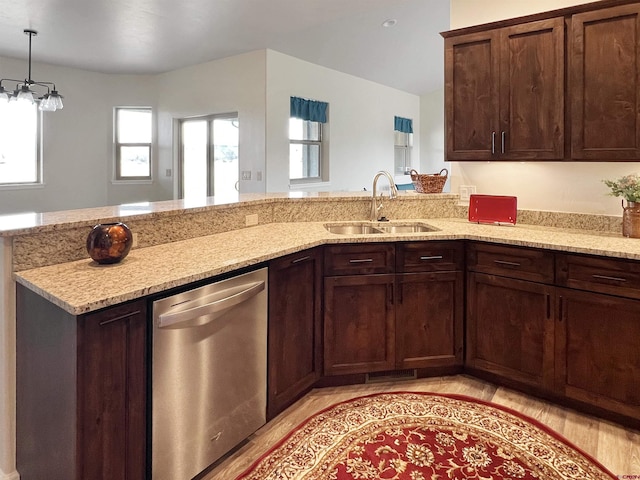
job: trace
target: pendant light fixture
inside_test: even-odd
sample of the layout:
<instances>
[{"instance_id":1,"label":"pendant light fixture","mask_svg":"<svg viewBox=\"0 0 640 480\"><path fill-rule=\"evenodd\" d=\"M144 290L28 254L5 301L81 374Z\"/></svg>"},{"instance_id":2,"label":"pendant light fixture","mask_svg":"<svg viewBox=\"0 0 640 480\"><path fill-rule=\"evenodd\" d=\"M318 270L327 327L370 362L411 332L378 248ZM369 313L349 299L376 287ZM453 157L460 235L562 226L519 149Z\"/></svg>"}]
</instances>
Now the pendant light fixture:
<instances>
[{"instance_id":1,"label":"pendant light fixture","mask_svg":"<svg viewBox=\"0 0 640 480\"><path fill-rule=\"evenodd\" d=\"M37 31L30 29L23 30L29 37L28 76L24 81L12 79L0 79L0 101L20 101L34 103L39 103L39 109L43 111L55 111L63 108L62 96L57 92L54 82L38 81L34 81L31 77L31 60L32 38L37 35ZM2 83L5 82L16 82L15 90L6 90ZM46 91L38 92L38 87L41 89L46 89Z\"/></svg>"}]
</instances>

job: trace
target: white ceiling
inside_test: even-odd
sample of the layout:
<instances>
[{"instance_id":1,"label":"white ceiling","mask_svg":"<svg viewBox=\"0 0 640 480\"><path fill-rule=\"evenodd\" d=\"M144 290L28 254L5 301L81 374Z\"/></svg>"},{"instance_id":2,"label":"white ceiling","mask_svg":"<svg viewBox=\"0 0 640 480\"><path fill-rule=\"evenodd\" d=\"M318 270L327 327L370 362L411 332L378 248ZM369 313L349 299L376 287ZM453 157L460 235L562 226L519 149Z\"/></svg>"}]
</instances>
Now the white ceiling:
<instances>
[{"instance_id":1,"label":"white ceiling","mask_svg":"<svg viewBox=\"0 0 640 480\"><path fill-rule=\"evenodd\" d=\"M449 29L449 0L97 0L2 0L0 11L0 57L27 58L29 38L22 32L27 27L40 32L33 40L32 55L34 62L42 62L107 73L154 74L254 50L269 48L317 64L419 95L443 86L443 41L438 32ZM382 22L390 17L398 21L394 28L382 28ZM37 70L31 76L37 80Z\"/></svg>"}]
</instances>

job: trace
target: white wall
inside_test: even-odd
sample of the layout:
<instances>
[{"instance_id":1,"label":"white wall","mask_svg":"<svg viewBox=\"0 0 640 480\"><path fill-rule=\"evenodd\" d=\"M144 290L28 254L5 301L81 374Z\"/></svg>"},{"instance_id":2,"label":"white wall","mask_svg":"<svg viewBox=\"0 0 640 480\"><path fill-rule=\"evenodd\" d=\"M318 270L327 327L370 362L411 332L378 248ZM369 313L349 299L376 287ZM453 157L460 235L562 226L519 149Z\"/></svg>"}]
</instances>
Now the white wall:
<instances>
[{"instance_id":1,"label":"white wall","mask_svg":"<svg viewBox=\"0 0 640 480\"><path fill-rule=\"evenodd\" d=\"M164 172L168 167L177 172L175 144L177 120L183 118L221 113L238 112L240 125L239 150L240 170L250 170L252 173L250 181L240 181L240 192L265 192L265 175L261 181L257 180L257 172L265 172L265 94L266 50L261 50L185 68L158 76L158 155L160 172ZM158 177L164 192L172 199L172 192L177 192L177 174L172 178Z\"/></svg>"},{"instance_id":2,"label":"white wall","mask_svg":"<svg viewBox=\"0 0 640 480\"><path fill-rule=\"evenodd\" d=\"M394 144L393 121L395 115L413 119L415 161L419 163L420 145L420 97L291 57L268 49L267 54L266 100L267 110L266 132L267 192L289 191L288 167L289 145L288 137L289 101L290 95L329 102L330 183L308 190L353 191L371 188L373 178L378 170L394 171Z\"/></svg>"},{"instance_id":3,"label":"white wall","mask_svg":"<svg viewBox=\"0 0 640 480\"><path fill-rule=\"evenodd\" d=\"M64 98L64 108L60 111L43 113L43 171L44 185L30 188L0 188L0 214L9 213L50 211L125 203L147 198L153 200L155 196L151 185L135 185L123 187L112 186L110 182L113 165L112 148L112 108L117 105L151 105L155 98L154 84L145 77L133 77L103 74L56 66L34 63L32 69L32 77L36 80L53 81ZM25 77L27 66L25 61L0 57L1 76L20 79Z\"/></svg>"},{"instance_id":4,"label":"white wall","mask_svg":"<svg viewBox=\"0 0 640 480\"><path fill-rule=\"evenodd\" d=\"M452 178L452 191L457 193L459 185L477 185L477 193L517 195L519 207L526 209L621 215L620 199L606 195L609 189L602 183L602 179L613 179L626 174L640 171L640 164L636 162L591 163L587 162L451 162ZM535 2L523 0L451 0L451 28L458 28L580 4L589 2L586 0L539 0Z\"/></svg>"},{"instance_id":5,"label":"white wall","mask_svg":"<svg viewBox=\"0 0 640 480\"><path fill-rule=\"evenodd\" d=\"M433 92L421 96L420 116L421 120L420 168L416 168L419 172L429 174L438 173L444 168L450 171L452 166L449 163L444 161L444 144L445 140L444 123L444 90L440 89ZM443 191L450 192L450 179L445 185Z\"/></svg>"},{"instance_id":6,"label":"white wall","mask_svg":"<svg viewBox=\"0 0 640 480\"><path fill-rule=\"evenodd\" d=\"M221 113L238 112L240 123L240 170L252 171L251 180L239 182L241 192L288 191L288 136L289 96L296 95L330 102L330 184L320 186L319 190L359 190L369 188L375 172L381 169L393 171L393 115L414 119L414 161L420 171L420 97L268 50L261 50L153 76L109 75L51 65L33 64L34 78L56 82L65 99L64 110L44 113L43 145L44 185L30 188L0 188L0 213L41 212L175 198L177 191L176 125L179 118ZM157 114L154 156L153 183L113 184L113 106L152 106ZM0 58L2 77L23 78L26 67L26 61ZM166 169L171 169L173 175L166 177Z\"/></svg>"}]
</instances>

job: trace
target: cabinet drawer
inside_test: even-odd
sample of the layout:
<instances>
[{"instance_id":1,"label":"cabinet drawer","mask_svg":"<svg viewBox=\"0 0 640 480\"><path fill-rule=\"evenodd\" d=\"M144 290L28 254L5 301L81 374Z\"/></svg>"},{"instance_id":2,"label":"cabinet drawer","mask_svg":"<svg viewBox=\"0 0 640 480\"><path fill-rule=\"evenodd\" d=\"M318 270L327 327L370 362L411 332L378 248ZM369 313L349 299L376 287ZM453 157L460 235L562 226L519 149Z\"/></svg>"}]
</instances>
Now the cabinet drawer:
<instances>
[{"instance_id":1,"label":"cabinet drawer","mask_svg":"<svg viewBox=\"0 0 640 480\"><path fill-rule=\"evenodd\" d=\"M397 246L396 271L404 273L440 271L451 271L462 270L463 266L464 253L462 242L448 241L427 241L425 242L415 242L399 243Z\"/></svg>"},{"instance_id":2,"label":"cabinet drawer","mask_svg":"<svg viewBox=\"0 0 640 480\"><path fill-rule=\"evenodd\" d=\"M557 284L566 287L635 298L640 298L640 262L629 260L615 259L575 255L558 255L556 260L557 278Z\"/></svg>"},{"instance_id":3,"label":"cabinet drawer","mask_svg":"<svg viewBox=\"0 0 640 480\"><path fill-rule=\"evenodd\" d=\"M473 271L544 283L552 283L554 279L554 256L552 252L529 248L487 244L472 243L468 245L467 256L468 270Z\"/></svg>"},{"instance_id":4,"label":"cabinet drawer","mask_svg":"<svg viewBox=\"0 0 640 480\"><path fill-rule=\"evenodd\" d=\"M385 273L393 273L395 268L394 258L395 256L395 246L392 244L351 244L347 245L337 245L325 247L324 259L325 261L325 276L330 275L343 275L362 274Z\"/></svg>"}]
</instances>

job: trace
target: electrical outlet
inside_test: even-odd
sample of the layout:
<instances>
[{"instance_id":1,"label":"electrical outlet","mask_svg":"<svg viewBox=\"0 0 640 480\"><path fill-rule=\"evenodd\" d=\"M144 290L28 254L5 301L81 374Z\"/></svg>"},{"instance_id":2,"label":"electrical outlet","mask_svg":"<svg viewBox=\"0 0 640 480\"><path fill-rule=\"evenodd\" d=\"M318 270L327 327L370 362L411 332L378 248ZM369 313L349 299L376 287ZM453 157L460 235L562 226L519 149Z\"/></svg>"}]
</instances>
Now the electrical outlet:
<instances>
[{"instance_id":1,"label":"electrical outlet","mask_svg":"<svg viewBox=\"0 0 640 480\"><path fill-rule=\"evenodd\" d=\"M165 176L167 177L171 177L172 175L172 169L169 168L165 170Z\"/></svg>"},{"instance_id":2,"label":"electrical outlet","mask_svg":"<svg viewBox=\"0 0 640 480\"><path fill-rule=\"evenodd\" d=\"M246 215L245 220L246 227L247 226L253 226L258 225L259 221L258 214L249 214L251 215Z\"/></svg>"},{"instance_id":3,"label":"electrical outlet","mask_svg":"<svg viewBox=\"0 0 640 480\"><path fill-rule=\"evenodd\" d=\"M258 181L262 181L262 171L257 171L256 174L256 180Z\"/></svg>"},{"instance_id":4,"label":"electrical outlet","mask_svg":"<svg viewBox=\"0 0 640 480\"><path fill-rule=\"evenodd\" d=\"M242 171L241 174L241 179L244 180L251 180L251 171Z\"/></svg>"},{"instance_id":5,"label":"electrical outlet","mask_svg":"<svg viewBox=\"0 0 640 480\"><path fill-rule=\"evenodd\" d=\"M132 243L131 248L136 248L138 245L138 233L134 232L132 232Z\"/></svg>"},{"instance_id":6,"label":"electrical outlet","mask_svg":"<svg viewBox=\"0 0 640 480\"><path fill-rule=\"evenodd\" d=\"M470 195L475 194L476 192L476 186L474 185L462 185L460 186L459 187L459 200L464 202L468 202L470 199Z\"/></svg>"}]
</instances>

